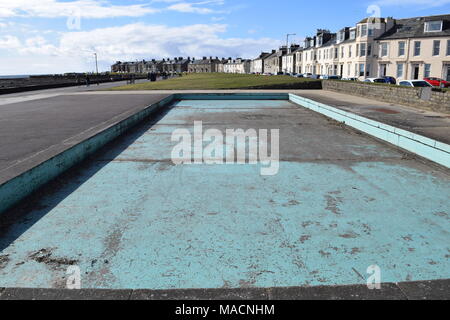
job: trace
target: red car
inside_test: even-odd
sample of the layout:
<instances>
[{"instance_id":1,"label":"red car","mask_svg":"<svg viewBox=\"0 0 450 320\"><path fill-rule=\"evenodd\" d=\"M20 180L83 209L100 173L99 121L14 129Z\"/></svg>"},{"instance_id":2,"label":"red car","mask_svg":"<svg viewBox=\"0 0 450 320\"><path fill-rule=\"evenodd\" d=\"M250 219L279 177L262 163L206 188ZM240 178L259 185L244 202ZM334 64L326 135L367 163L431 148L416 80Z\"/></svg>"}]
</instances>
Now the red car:
<instances>
[{"instance_id":1,"label":"red car","mask_svg":"<svg viewBox=\"0 0 450 320\"><path fill-rule=\"evenodd\" d=\"M435 87L446 88L450 87L450 82L446 81L442 79L433 77L428 77L430 78L424 78L424 80L431 84L431 85Z\"/></svg>"}]
</instances>

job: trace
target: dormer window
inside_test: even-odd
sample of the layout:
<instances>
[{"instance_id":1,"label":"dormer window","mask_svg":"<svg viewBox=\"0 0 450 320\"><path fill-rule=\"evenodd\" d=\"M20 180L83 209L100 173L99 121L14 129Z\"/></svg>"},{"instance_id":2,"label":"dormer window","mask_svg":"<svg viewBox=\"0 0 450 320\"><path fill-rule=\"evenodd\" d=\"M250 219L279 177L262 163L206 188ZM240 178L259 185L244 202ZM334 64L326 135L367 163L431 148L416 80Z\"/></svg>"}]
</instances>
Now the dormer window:
<instances>
[{"instance_id":1,"label":"dormer window","mask_svg":"<svg viewBox=\"0 0 450 320\"><path fill-rule=\"evenodd\" d=\"M353 40L356 38L356 30L351 30L350 33L350 39Z\"/></svg>"},{"instance_id":2,"label":"dormer window","mask_svg":"<svg viewBox=\"0 0 450 320\"><path fill-rule=\"evenodd\" d=\"M428 21L430 22L425 22L425 32L440 32L442 31L443 23L442 21Z\"/></svg>"},{"instance_id":3,"label":"dormer window","mask_svg":"<svg viewBox=\"0 0 450 320\"><path fill-rule=\"evenodd\" d=\"M360 36L362 37L366 37L367 35L367 29L368 31L367 25L362 25L361 28L361 32Z\"/></svg>"},{"instance_id":4,"label":"dormer window","mask_svg":"<svg viewBox=\"0 0 450 320\"><path fill-rule=\"evenodd\" d=\"M337 35L337 42L339 43L345 40L345 31L340 31Z\"/></svg>"}]
</instances>

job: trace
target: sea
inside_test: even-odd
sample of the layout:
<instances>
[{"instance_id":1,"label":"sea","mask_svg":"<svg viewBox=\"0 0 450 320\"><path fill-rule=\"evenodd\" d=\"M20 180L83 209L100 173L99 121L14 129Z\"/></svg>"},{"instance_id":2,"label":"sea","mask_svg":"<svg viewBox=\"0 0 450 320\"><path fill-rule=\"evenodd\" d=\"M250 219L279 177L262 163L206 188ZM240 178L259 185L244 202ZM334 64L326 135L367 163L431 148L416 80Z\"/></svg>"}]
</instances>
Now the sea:
<instances>
[{"instance_id":1,"label":"sea","mask_svg":"<svg viewBox=\"0 0 450 320\"><path fill-rule=\"evenodd\" d=\"M25 79L30 77L30 75L0 75L0 79L22 79L26 78Z\"/></svg>"}]
</instances>

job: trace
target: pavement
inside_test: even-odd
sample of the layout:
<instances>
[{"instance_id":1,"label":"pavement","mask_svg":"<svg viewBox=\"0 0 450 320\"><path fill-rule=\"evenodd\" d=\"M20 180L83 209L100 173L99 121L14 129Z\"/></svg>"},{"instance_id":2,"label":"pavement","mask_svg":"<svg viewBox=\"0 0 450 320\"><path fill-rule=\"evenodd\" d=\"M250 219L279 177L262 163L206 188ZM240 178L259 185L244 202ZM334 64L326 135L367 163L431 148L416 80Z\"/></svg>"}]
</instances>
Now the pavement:
<instances>
[{"instance_id":1,"label":"pavement","mask_svg":"<svg viewBox=\"0 0 450 320\"><path fill-rule=\"evenodd\" d=\"M0 162L0 184L34 167L40 163L62 152L75 143L95 134L133 114L168 96L161 94L129 95L118 96L102 95L75 95L63 91L58 93L39 93L31 95L27 94L20 97L14 97L14 103L3 103L13 97L0 97L0 133L1 139ZM20 103L17 99L23 99Z\"/></svg>"}]
</instances>

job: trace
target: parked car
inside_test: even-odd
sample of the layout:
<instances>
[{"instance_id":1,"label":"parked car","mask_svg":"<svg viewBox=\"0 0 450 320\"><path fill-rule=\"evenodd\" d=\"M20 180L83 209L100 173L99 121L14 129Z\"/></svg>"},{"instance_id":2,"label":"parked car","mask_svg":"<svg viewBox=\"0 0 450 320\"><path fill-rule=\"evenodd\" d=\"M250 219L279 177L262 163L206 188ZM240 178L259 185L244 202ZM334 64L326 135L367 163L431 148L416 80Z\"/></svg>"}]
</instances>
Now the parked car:
<instances>
[{"instance_id":1,"label":"parked car","mask_svg":"<svg viewBox=\"0 0 450 320\"><path fill-rule=\"evenodd\" d=\"M332 75L327 78L330 80L341 80L341 77L336 75Z\"/></svg>"},{"instance_id":2,"label":"parked car","mask_svg":"<svg viewBox=\"0 0 450 320\"><path fill-rule=\"evenodd\" d=\"M377 83L386 83L386 80L383 78L368 78L366 79L362 82Z\"/></svg>"},{"instance_id":3,"label":"parked car","mask_svg":"<svg viewBox=\"0 0 450 320\"><path fill-rule=\"evenodd\" d=\"M400 81L398 85L400 86L413 87L431 87L433 86L426 81L422 80L402 80L404 81Z\"/></svg>"},{"instance_id":4,"label":"parked car","mask_svg":"<svg viewBox=\"0 0 450 320\"><path fill-rule=\"evenodd\" d=\"M427 82L431 85L435 87L445 88L449 88L450 86L450 82L444 80L439 78L433 77L430 77L422 79Z\"/></svg>"},{"instance_id":5,"label":"parked car","mask_svg":"<svg viewBox=\"0 0 450 320\"><path fill-rule=\"evenodd\" d=\"M310 78L311 75L312 77L312 73L305 73L303 74L304 78Z\"/></svg>"},{"instance_id":6,"label":"parked car","mask_svg":"<svg viewBox=\"0 0 450 320\"><path fill-rule=\"evenodd\" d=\"M396 85L397 83L396 79L394 77L388 76L382 76L384 77L380 77L384 79L386 83Z\"/></svg>"},{"instance_id":7,"label":"parked car","mask_svg":"<svg viewBox=\"0 0 450 320\"><path fill-rule=\"evenodd\" d=\"M350 78L343 78L340 80L351 81L358 81L358 78L352 77L348 77Z\"/></svg>"},{"instance_id":8,"label":"parked car","mask_svg":"<svg viewBox=\"0 0 450 320\"><path fill-rule=\"evenodd\" d=\"M295 77L300 78L304 78L304 75L302 74L296 74Z\"/></svg>"}]
</instances>

